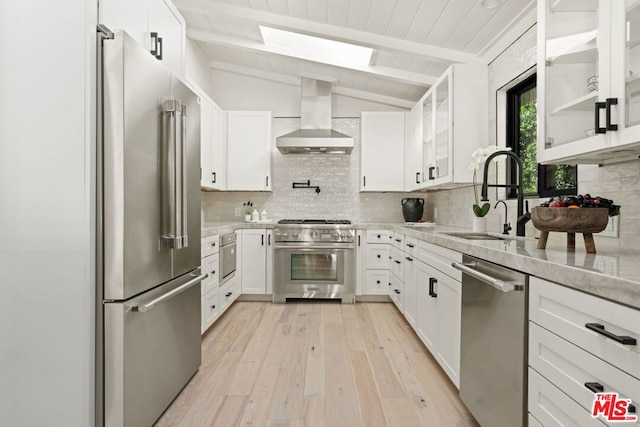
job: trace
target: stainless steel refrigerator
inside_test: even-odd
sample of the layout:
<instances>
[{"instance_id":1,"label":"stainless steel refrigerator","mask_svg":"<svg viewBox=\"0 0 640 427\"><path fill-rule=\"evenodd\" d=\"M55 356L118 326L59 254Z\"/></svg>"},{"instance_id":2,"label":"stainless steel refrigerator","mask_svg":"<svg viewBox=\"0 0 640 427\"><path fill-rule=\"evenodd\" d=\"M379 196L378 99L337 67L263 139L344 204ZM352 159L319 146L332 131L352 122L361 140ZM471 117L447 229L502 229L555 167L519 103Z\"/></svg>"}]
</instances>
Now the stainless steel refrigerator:
<instances>
[{"instance_id":1,"label":"stainless steel refrigerator","mask_svg":"<svg viewBox=\"0 0 640 427\"><path fill-rule=\"evenodd\" d=\"M111 32L99 27L98 70L98 175L97 179L98 245L97 394L97 424L109 426L151 426L198 369L201 363L200 340L200 283L205 276L200 273L200 118L199 100L191 90L129 35L121 31Z\"/></svg>"}]
</instances>

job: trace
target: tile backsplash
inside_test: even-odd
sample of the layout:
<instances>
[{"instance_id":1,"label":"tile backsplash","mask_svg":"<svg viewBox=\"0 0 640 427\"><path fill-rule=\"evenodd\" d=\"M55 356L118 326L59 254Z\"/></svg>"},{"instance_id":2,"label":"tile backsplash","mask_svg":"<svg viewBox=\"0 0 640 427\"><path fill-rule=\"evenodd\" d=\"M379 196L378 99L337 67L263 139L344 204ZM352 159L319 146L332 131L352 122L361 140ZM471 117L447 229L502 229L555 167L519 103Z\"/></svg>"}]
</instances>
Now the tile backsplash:
<instances>
[{"instance_id":1,"label":"tile backsplash","mask_svg":"<svg viewBox=\"0 0 640 427\"><path fill-rule=\"evenodd\" d=\"M202 192L203 220L208 221L237 221L243 219L234 216L234 208L241 207L243 203L251 200L260 212L263 207L267 210L269 218L276 220L287 218L317 218L348 219L354 222L403 222L401 199L411 197L423 197L428 207L427 193L359 193L360 143L360 118L341 118L332 120L333 129L354 137L355 147L350 155L283 155L275 147L275 137L298 129L300 120L296 118L274 118L273 123L272 176L272 192ZM320 186L321 191L318 195L313 189L292 189L293 182L305 182L311 180L311 186ZM424 218L429 218L429 211L426 207Z\"/></svg>"}]
</instances>

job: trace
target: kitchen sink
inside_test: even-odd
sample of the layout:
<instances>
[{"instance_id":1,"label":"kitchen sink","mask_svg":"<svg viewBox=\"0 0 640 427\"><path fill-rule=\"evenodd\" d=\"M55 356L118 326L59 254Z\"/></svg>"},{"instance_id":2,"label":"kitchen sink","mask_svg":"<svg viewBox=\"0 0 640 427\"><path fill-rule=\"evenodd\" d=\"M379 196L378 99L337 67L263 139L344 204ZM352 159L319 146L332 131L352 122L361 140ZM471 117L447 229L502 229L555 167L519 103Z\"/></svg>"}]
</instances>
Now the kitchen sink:
<instances>
[{"instance_id":1,"label":"kitchen sink","mask_svg":"<svg viewBox=\"0 0 640 427\"><path fill-rule=\"evenodd\" d=\"M505 240L505 238L486 233L487 232L441 232L440 234L448 235L449 236L456 237L469 240Z\"/></svg>"}]
</instances>

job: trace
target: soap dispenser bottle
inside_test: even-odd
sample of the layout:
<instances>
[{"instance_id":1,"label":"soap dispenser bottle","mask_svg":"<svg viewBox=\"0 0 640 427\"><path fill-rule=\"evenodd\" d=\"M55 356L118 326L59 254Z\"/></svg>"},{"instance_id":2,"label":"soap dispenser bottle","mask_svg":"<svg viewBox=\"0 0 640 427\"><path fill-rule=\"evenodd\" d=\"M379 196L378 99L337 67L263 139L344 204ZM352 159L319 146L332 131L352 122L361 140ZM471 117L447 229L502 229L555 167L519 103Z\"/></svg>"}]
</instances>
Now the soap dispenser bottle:
<instances>
[{"instance_id":1,"label":"soap dispenser bottle","mask_svg":"<svg viewBox=\"0 0 640 427\"><path fill-rule=\"evenodd\" d=\"M259 221L260 217L260 215L256 208L255 207L251 215L251 219L254 223L255 222Z\"/></svg>"},{"instance_id":2,"label":"soap dispenser bottle","mask_svg":"<svg viewBox=\"0 0 640 427\"><path fill-rule=\"evenodd\" d=\"M265 208L263 207L262 211L260 215L260 220L263 221L267 221L267 212Z\"/></svg>"}]
</instances>

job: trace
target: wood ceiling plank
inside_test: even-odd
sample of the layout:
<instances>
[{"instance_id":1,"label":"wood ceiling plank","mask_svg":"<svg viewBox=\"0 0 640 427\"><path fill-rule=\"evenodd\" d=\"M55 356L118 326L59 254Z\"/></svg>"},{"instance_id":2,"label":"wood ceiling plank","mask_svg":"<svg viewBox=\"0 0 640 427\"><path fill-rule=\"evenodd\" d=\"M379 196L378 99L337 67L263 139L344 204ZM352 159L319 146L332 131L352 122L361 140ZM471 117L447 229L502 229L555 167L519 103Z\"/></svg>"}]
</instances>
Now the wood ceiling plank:
<instances>
[{"instance_id":1,"label":"wood ceiling plank","mask_svg":"<svg viewBox=\"0 0 640 427\"><path fill-rule=\"evenodd\" d=\"M423 0L421 5L418 10L413 21L410 26L404 38L414 42L423 43L449 1L445 0Z\"/></svg>"},{"instance_id":2,"label":"wood ceiling plank","mask_svg":"<svg viewBox=\"0 0 640 427\"><path fill-rule=\"evenodd\" d=\"M350 0L349 13L347 25L349 28L362 31L366 30L370 15L372 7L372 0Z\"/></svg>"},{"instance_id":3,"label":"wood ceiling plank","mask_svg":"<svg viewBox=\"0 0 640 427\"><path fill-rule=\"evenodd\" d=\"M289 15L288 8L287 0L267 0L269 6L269 10L270 12L282 15Z\"/></svg>"},{"instance_id":4,"label":"wood ceiling plank","mask_svg":"<svg viewBox=\"0 0 640 427\"><path fill-rule=\"evenodd\" d=\"M349 15L350 3L348 0L328 0L328 23L332 25L337 26L346 27L348 22Z\"/></svg>"},{"instance_id":5,"label":"wood ceiling plank","mask_svg":"<svg viewBox=\"0 0 640 427\"><path fill-rule=\"evenodd\" d=\"M397 2L394 10L391 16L387 30L385 35L396 38L404 39L409 29L415 18L422 3L422 0L403 0Z\"/></svg>"},{"instance_id":6,"label":"wood ceiling plank","mask_svg":"<svg viewBox=\"0 0 640 427\"><path fill-rule=\"evenodd\" d=\"M470 13L475 2L448 2L444 10L438 18L426 39L424 41L425 43L432 44L439 46L444 46L450 37L453 30L459 26L461 21Z\"/></svg>"},{"instance_id":7,"label":"wood ceiling plank","mask_svg":"<svg viewBox=\"0 0 640 427\"><path fill-rule=\"evenodd\" d=\"M317 22L328 23L328 0L307 0L308 19Z\"/></svg>"},{"instance_id":8,"label":"wood ceiling plank","mask_svg":"<svg viewBox=\"0 0 640 427\"><path fill-rule=\"evenodd\" d=\"M269 11L270 9L268 2L268 0L249 0L249 4L251 8L260 10L265 11Z\"/></svg>"},{"instance_id":9,"label":"wood ceiling plank","mask_svg":"<svg viewBox=\"0 0 640 427\"><path fill-rule=\"evenodd\" d=\"M289 16L294 17L301 19L308 19L307 0L287 0L288 10L289 12Z\"/></svg>"},{"instance_id":10,"label":"wood ceiling plank","mask_svg":"<svg viewBox=\"0 0 640 427\"><path fill-rule=\"evenodd\" d=\"M451 33L447 41L444 46L453 49L464 50L474 38L475 36L481 29L486 28L487 24L495 16L499 9L488 9L476 3L470 11ZM506 23L498 21L494 24L501 25Z\"/></svg>"},{"instance_id":11,"label":"wood ceiling plank","mask_svg":"<svg viewBox=\"0 0 640 427\"><path fill-rule=\"evenodd\" d=\"M392 15L396 6L397 0L374 0L366 29L369 32L376 34L385 35Z\"/></svg>"}]
</instances>

